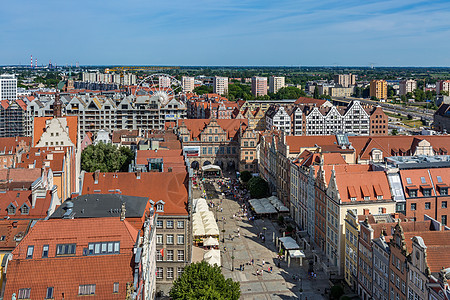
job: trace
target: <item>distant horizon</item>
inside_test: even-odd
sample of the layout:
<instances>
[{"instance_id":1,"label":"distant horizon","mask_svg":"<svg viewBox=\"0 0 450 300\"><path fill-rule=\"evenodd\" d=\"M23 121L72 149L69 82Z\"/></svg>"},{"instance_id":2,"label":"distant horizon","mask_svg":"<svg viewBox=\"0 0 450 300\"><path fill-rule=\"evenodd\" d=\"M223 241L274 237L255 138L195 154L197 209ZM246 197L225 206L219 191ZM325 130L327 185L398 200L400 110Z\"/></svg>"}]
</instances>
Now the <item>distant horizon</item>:
<instances>
[{"instance_id":1,"label":"distant horizon","mask_svg":"<svg viewBox=\"0 0 450 300\"><path fill-rule=\"evenodd\" d=\"M299 65L301 66L293 65L162 65L154 65L136 64L132 65L120 64L106 64L98 65L92 64L94 65L79 65L78 68L95 67L140 67L165 67L196 68L234 68L232 67L241 68L326 68L335 69L350 68L369 69L392 68L418 68L422 69L431 68L450 69L450 66L387 66L377 66L349 65L338 66L330 65ZM0 68L10 68L15 67L30 68L30 65L24 64L20 65L14 64L8 65L0 65ZM76 66L67 64L56 64L56 67L65 67L77 68ZM46 68L49 66L47 65L39 65L36 69ZM34 65L32 69L35 69Z\"/></svg>"},{"instance_id":2,"label":"distant horizon","mask_svg":"<svg viewBox=\"0 0 450 300\"><path fill-rule=\"evenodd\" d=\"M63 66L79 64L85 66L128 65L218 66L315 66L404 67L412 66L421 67L438 66L443 68L450 67L450 40L450 7L447 0L366 0L321 1L305 0L235 0L219 1L199 0L185 1L181 0L153 1L132 0L86 1L25 0L4 2L0 11L0 40L4 43L0 50L0 65L30 65L31 54L38 65L48 65L49 61Z\"/></svg>"}]
</instances>

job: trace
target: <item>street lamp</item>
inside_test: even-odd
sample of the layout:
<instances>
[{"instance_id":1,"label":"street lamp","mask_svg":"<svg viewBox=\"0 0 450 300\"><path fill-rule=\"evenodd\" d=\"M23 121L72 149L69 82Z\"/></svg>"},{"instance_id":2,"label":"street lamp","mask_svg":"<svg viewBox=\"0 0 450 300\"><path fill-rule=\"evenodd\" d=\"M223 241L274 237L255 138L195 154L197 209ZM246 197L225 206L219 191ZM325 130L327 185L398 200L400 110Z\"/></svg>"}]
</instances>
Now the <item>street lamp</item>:
<instances>
[{"instance_id":1,"label":"street lamp","mask_svg":"<svg viewBox=\"0 0 450 300\"><path fill-rule=\"evenodd\" d=\"M266 236L266 231L267 229L268 228L264 227L262 228L264 233L262 234L264 234L263 237L263 242L265 242Z\"/></svg>"},{"instance_id":2,"label":"street lamp","mask_svg":"<svg viewBox=\"0 0 450 300\"><path fill-rule=\"evenodd\" d=\"M234 258L234 252L235 248L233 246L232 251L232 257L231 255L232 263L232 271L234 271L234 260L235 256Z\"/></svg>"}]
</instances>

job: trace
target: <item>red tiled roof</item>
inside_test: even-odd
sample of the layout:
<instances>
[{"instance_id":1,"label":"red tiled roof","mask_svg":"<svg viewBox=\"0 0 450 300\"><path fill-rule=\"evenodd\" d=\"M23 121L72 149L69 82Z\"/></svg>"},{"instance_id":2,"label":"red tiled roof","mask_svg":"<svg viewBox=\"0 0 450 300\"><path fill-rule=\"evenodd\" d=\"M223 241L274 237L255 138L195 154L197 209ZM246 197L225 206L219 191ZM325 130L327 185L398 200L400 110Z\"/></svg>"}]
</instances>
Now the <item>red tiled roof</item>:
<instances>
[{"instance_id":1,"label":"red tiled roof","mask_svg":"<svg viewBox=\"0 0 450 300\"><path fill-rule=\"evenodd\" d=\"M294 103L298 105L301 104L314 104L318 106L319 107L323 105L327 100L317 99L305 97L299 97Z\"/></svg>"},{"instance_id":2,"label":"red tiled roof","mask_svg":"<svg viewBox=\"0 0 450 300\"><path fill-rule=\"evenodd\" d=\"M14 169L0 169L0 183L6 187L11 190L15 188L20 189L29 189L32 183L41 176L42 170L38 168L31 169L25 168L18 168Z\"/></svg>"},{"instance_id":3,"label":"red tiled roof","mask_svg":"<svg viewBox=\"0 0 450 300\"><path fill-rule=\"evenodd\" d=\"M431 187L430 183L431 185L430 179L428 173L428 169L412 169L408 170L401 170L399 171L403 187L413 186L411 185L418 187L422 186L422 187L431 189L431 196L436 196L434 191ZM419 188L417 192L418 193L417 197L423 196L423 190ZM422 183L421 177L424 177L426 183ZM406 182L408 177L411 181L411 183ZM446 170L447 172L448 174L448 170ZM449 177L448 175L447 178Z\"/></svg>"},{"instance_id":4,"label":"red tiled roof","mask_svg":"<svg viewBox=\"0 0 450 300\"><path fill-rule=\"evenodd\" d=\"M94 173L85 173L83 184L82 194L115 194L120 193L124 195L132 196L147 197L156 203L160 200L165 202L163 215L187 215L188 190L188 174L185 172L165 172L161 173L145 172L141 173L141 178L137 179L135 173L100 173L97 185L94 181Z\"/></svg>"},{"instance_id":5,"label":"red tiled roof","mask_svg":"<svg viewBox=\"0 0 450 300\"><path fill-rule=\"evenodd\" d=\"M216 119L218 124L227 134L227 139L234 139L239 129L246 130L248 122L247 119ZM191 140L195 139L199 140L200 133L203 131L206 126L210 123L212 119L183 119L179 125L179 126L186 125L187 129L191 132Z\"/></svg>"},{"instance_id":6,"label":"red tiled roof","mask_svg":"<svg viewBox=\"0 0 450 300\"><path fill-rule=\"evenodd\" d=\"M2 237L0 240L0 251L12 251L17 245L23 237L27 234L32 221L30 220L0 220L0 236Z\"/></svg>"},{"instance_id":7,"label":"red tiled roof","mask_svg":"<svg viewBox=\"0 0 450 300\"><path fill-rule=\"evenodd\" d=\"M33 209L31 202L31 191L29 190L22 191L16 190L12 191L8 191L0 194L0 218L8 217L11 219L42 219L46 217L51 204L51 192L47 190L45 198L37 197L35 206ZM15 214L9 214L7 209L10 204L13 204L15 208ZM28 207L30 211L26 214L22 214L21 209L25 203Z\"/></svg>"},{"instance_id":8,"label":"red tiled roof","mask_svg":"<svg viewBox=\"0 0 450 300\"><path fill-rule=\"evenodd\" d=\"M78 297L78 285L95 284L95 297L101 299L124 299L126 295L126 284L133 281L133 249L138 233L126 220L121 222L119 218L89 218L85 219L54 219L37 222L19 245L13 252L13 260L9 261L7 273L8 279L5 290L5 297L11 298L12 293L17 293L20 288L31 288L31 299L45 299L47 287L54 287L54 296L64 293L65 299L74 299ZM113 242L120 241L120 254L98 255L93 256L83 255L83 250L92 242ZM76 243L76 255L62 258L55 258L57 244ZM26 259L28 245L34 245L33 259ZM48 258L41 258L44 244L49 245ZM113 294L113 286L115 282L119 282L119 294Z\"/></svg>"},{"instance_id":9,"label":"red tiled roof","mask_svg":"<svg viewBox=\"0 0 450 300\"><path fill-rule=\"evenodd\" d=\"M120 143L121 141L122 136L131 137L137 137L139 134L139 130L135 130L121 129L122 130L117 130L113 131L112 138L112 142L115 143Z\"/></svg>"},{"instance_id":10,"label":"red tiled roof","mask_svg":"<svg viewBox=\"0 0 450 300\"><path fill-rule=\"evenodd\" d=\"M300 152L300 148L306 148L306 147L310 148L315 147L315 145L321 146L322 145L333 145L336 141L336 136L332 135L327 135L329 136L286 136L286 144L287 146L288 144L290 153L298 153Z\"/></svg>"},{"instance_id":11,"label":"red tiled roof","mask_svg":"<svg viewBox=\"0 0 450 300\"><path fill-rule=\"evenodd\" d=\"M381 171L363 171L361 172L336 172L336 181L342 202L351 202L351 198L356 198L356 201L368 201L363 199L370 196L369 201L377 200L377 194L375 191L382 194L384 200L392 199L388 182L385 173Z\"/></svg>"},{"instance_id":12,"label":"red tiled roof","mask_svg":"<svg viewBox=\"0 0 450 300\"><path fill-rule=\"evenodd\" d=\"M8 154L9 151L12 151L12 154L15 154L18 147L19 147L19 143L25 143L28 147L31 146L31 137L1 137L0 140L0 151L5 151L5 154Z\"/></svg>"},{"instance_id":13,"label":"red tiled roof","mask_svg":"<svg viewBox=\"0 0 450 300\"><path fill-rule=\"evenodd\" d=\"M57 147L33 147L27 154L22 155L22 160L16 165L20 168L29 168L30 165L34 165L34 168L41 168L46 166L46 162L53 172L61 172L63 169L63 165L65 154L69 147L58 147L62 150L56 150Z\"/></svg>"}]
</instances>

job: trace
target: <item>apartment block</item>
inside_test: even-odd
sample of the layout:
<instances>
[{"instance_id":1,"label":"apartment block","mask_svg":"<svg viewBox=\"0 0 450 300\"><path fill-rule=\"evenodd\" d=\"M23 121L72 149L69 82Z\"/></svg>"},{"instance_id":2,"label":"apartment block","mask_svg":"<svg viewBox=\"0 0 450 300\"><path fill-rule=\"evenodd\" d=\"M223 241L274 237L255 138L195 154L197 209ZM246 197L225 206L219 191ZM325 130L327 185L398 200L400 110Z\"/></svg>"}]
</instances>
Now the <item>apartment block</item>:
<instances>
[{"instance_id":1,"label":"apartment block","mask_svg":"<svg viewBox=\"0 0 450 300\"><path fill-rule=\"evenodd\" d=\"M193 91L195 87L195 82L194 77L190 77L184 76L182 78L182 87L184 92L193 92Z\"/></svg>"},{"instance_id":2,"label":"apartment block","mask_svg":"<svg viewBox=\"0 0 450 300\"><path fill-rule=\"evenodd\" d=\"M450 80L441 80L436 82L436 92L438 95L441 94L442 91L449 93L450 93Z\"/></svg>"},{"instance_id":3,"label":"apartment block","mask_svg":"<svg viewBox=\"0 0 450 300\"><path fill-rule=\"evenodd\" d=\"M223 77L215 76L213 79L213 93L221 95L226 95L228 92L228 77Z\"/></svg>"},{"instance_id":4,"label":"apartment block","mask_svg":"<svg viewBox=\"0 0 450 300\"><path fill-rule=\"evenodd\" d=\"M399 86L399 95L405 95L408 93L413 93L417 88L417 82L416 80L408 79L409 80L404 80L400 81Z\"/></svg>"},{"instance_id":5,"label":"apartment block","mask_svg":"<svg viewBox=\"0 0 450 300\"><path fill-rule=\"evenodd\" d=\"M338 74L334 75L334 83L342 87L347 88L356 84L356 75L349 73L351 74Z\"/></svg>"},{"instance_id":6,"label":"apartment block","mask_svg":"<svg viewBox=\"0 0 450 300\"><path fill-rule=\"evenodd\" d=\"M281 88L285 87L285 77L280 77L272 76L270 77L269 78L269 92L273 93L277 93Z\"/></svg>"},{"instance_id":7,"label":"apartment block","mask_svg":"<svg viewBox=\"0 0 450 300\"><path fill-rule=\"evenodd\" d=\"M258 77L254 76L256 77L252 77L252 93L255 97L267 95L267 77Z\"/></svg>"},{"instance_id":8,"label":"apartment block","mask_svg":"<svg viewBox=\"0 0 450 300\"><path fill-rule=\"evenodd\" d=\"M0 137L10 137L23 136L27 133L25 129L26 121L26 114L27 106L23 100L19 99L13 100L0 100Z\"/></svg>"},{"instance_id":9,"label":"apartment block","mask_svg":"<svg viewBox=\"0 0 450 300\"><path fill-rule=\"evenodd\" d=\"M17 100L17 80L15 76L15 75L6 74L2 74L1 76L0 74L0 100L9 100L13 101Z\"/></svg>"},{"instance_id":10,"label":"apartment block","mask_svg":"<svg viewBox=\"0 0 450 300\"><path fill-rule=\"evenodd\" d=\"M370 85L370 95L371 97L375 97L378 99L387 99L387 82L384 80L371 80Z\"/></svg>"}]
</instances>

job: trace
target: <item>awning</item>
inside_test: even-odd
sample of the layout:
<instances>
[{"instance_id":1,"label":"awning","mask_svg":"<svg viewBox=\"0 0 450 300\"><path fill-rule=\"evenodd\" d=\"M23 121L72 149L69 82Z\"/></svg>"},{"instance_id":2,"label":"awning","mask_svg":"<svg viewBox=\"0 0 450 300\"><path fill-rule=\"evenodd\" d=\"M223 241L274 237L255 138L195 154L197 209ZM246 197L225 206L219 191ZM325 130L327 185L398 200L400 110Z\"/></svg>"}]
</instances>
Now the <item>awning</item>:
<instances>
[{"instance_id":1,"label":"awning","mask_svg":"<svg viewBox=\"0 0 450 300\"><path fill-rule=\"evenodd\" d=\"M215 165L207 165L202 167L202 171L219 171L222 169L219 166Z\"/></svg>"},{"instance_id":2,"label":"awning","mask_svg":"<svg viewBox=\"0 0 450 300\"><path fill-rule=\"evenodd\" d=\"M249 200L249 202L256 214L272 214L277 213L277 211L273 205L271 204L267 198L263 198L261 199L253 199Z\"/></svg>"},{"instance_id":3,"label":"awning","mask_svg":"<svg viewBox=\"0 0 450 300\"><path fill-rule=\"evenodd\" d=\"M220 255L220 251L221 250L211 249L204 254L204 261L211 265L215 265L215 264L219 266L221 265L220 262L221 262Z\"/></svg>"},{"instance_id":4,"label":"awning","mask_svg":"<svg viewBox=\"0 0 450 300\"><path fill-rule=\"evenodd\" d=\"M300 247L292 237L283 237L279 238L279 240L283 245L284 249L289 250L293 250L300 249Z\"/></svg>"},{"instance_id":5,"label":"awning","mask_svg":"<svg viewBox=\"0 0 450 300\"><path fill-rule=\"evenodd\" d=\"M303 251L299 250L289 250L291 251L287 251L289 252L289 256L292 258L303 258L305 257L305 253L304 255Z\"/></svg>"},{"instance_id":6,"label":"awning","mask_svg":"<svg viewBox=\"0 0 450 300\"><path fill-rule=\"evenodd\" d=\"M204 246L215 246L219 245L219 241L216 238L210 237L206 239L203 243Z\"/></svg>"}]
</instances>

